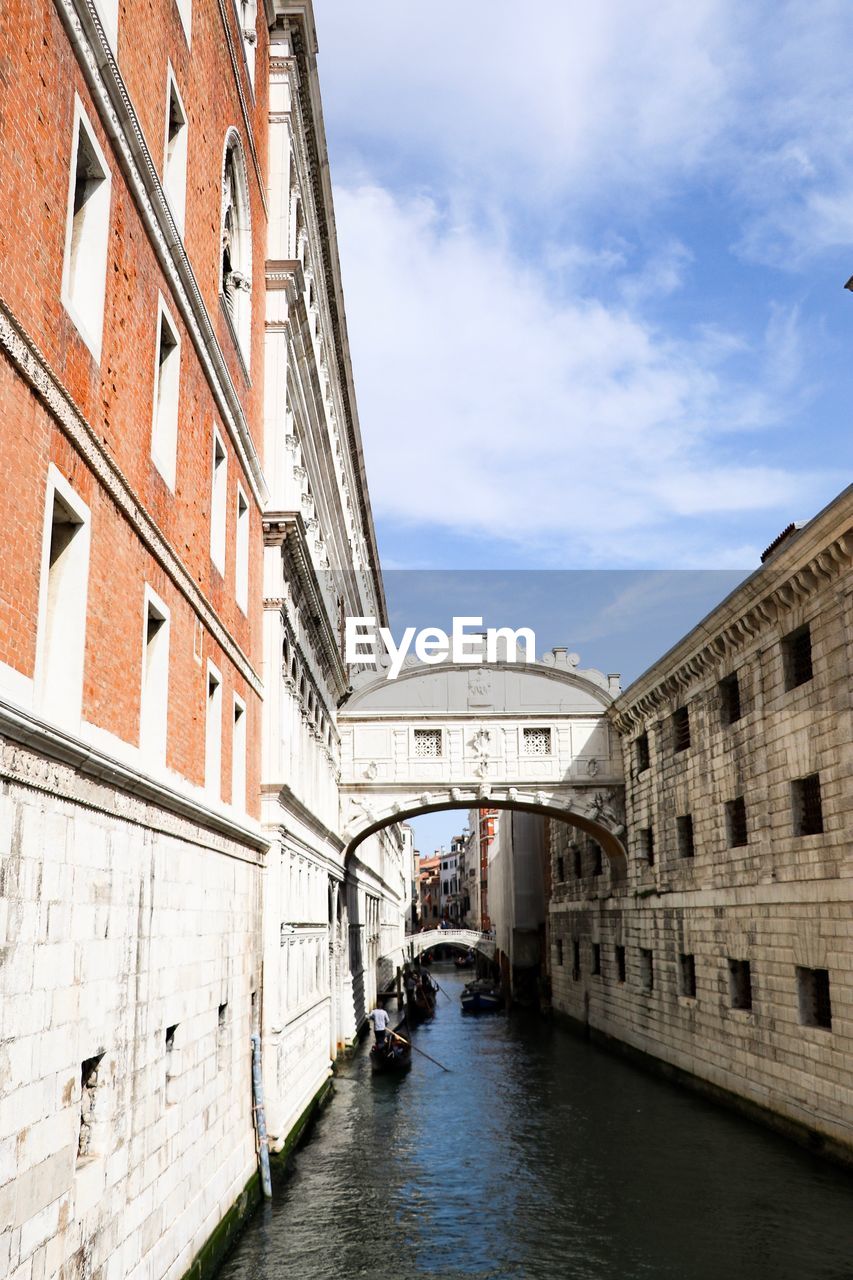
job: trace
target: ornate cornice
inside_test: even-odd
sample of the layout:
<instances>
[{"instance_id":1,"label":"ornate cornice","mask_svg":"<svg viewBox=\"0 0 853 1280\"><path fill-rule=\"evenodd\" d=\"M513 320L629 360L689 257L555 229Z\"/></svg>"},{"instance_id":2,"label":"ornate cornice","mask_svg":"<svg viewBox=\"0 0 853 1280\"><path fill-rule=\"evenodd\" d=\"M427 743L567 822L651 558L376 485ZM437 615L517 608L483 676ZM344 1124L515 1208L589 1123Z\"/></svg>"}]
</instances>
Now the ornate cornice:
<instances>
[{"instance_id":1,"label":"ornate cornice","mask_svg":"<svg viewBox=\"0 0 853 1280\"><path fill-rule=\"evenodd\" d=\"M268 497L260 463L241 404L157 172L139 122L93 0L53 0L65 26L105 130L108 135L155 252L185 324L256 502L261 507Z\"/></svg>"},{"instance_id":2,"label":"ornate cornice","mask_svg":"<svg viewBox=\"0 0 853 1280\"><path fill-rule=\"evenodd\" d=\"M199 617L220 647L256 694L262 696L262 683L248 658L229 634L175 551L162 534L155 522L138 500L126 479L66 390L53 373L46 360L0 297L0 347L80 455L140 540L159 563Z\"/></svg>"},{"instance_id":3,"label":"ornate cornice","mask_svg":"<svg viewBox=\"0 0 853 1280\"><path fill-rule=\"evenodd\" d=\"M627 735L637 731L649 720L665 713L672 701L680 698L691 685L719 667L765 632L784 623L785 615L806 605L818 592L850 571L853 561L853 526L834 537L802 563L784 568L783 559L787 554L792 560L797 551L797 540L793 539L774 559L757 571L665 657L636 681L616 700L608 715L619 734ZM845 491L827 511L840 504L853 502L852 488Z\"/></svg>"}]
</instances>

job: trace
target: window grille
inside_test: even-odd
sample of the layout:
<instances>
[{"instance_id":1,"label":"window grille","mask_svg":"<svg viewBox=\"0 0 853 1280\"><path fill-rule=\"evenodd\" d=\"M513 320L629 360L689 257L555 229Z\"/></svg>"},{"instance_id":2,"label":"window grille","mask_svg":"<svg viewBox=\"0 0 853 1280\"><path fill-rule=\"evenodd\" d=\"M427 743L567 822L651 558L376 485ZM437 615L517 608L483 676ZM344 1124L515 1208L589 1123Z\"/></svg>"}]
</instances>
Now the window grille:
<instances>
[{"instance_id":1,"label":"window grille","mask_svg":"<svg viewBox=\"0 0 853 1280\"><path fill-rule=\"evenodd\" d=\"M679 994L688 998L696 998L696 991L695 959L692 954L681 954L679 958Z\"/></svg>"},{"instance_id":2,"label":"window grille","mask_svg":"<svg viewBox=\"0 0 853 1280\"><path fill-rule=\"evenodd\" d=\"M792 782L792 803L794 826L794 834L798 836L823 833L822 805L819 774L815 774Z\"/></svg>"},{"instance_id":3,"label":"window grille","mask_svg":"<svg viewBox=\"0 0 853 1280\"><path fill-rule=\"evenodd\" d=\"M742 715L742 710L738 675L734 673L720 682L718 687L720 696L721 720L724 726L730 725L739 721Z\"/></svg>"},{"instance_id":4,"label":"window grille","mask_svg":"<svg viewBox=\"0 0 853 1280\"><path fill-rule=\"evenodd\" d=\"M551 754L551 728L530 728L524 727L523 732L524 754L530 756L545 756Z\"/></svg>"},{"instance_id":5,"label":"window grille","mask_svg":"<svg viewBox=\"0 0 853 1280\"><path fill-rule=\"evenodd\" d=\"M642 828L639 833L640 849L641 855L649 866L653 866L655 861L654 838L653 830L650 828Z\"/></svg>"},{"instance_id":6,"label":"window grille","mask_svg":"<svg viewBox=\"0 0 853 1280\"><path fill-rule=\"evenodd\" d=\"M832 1021L829 976L828 969L811 969L798 966L796 970L798 988L800 1020L803 1025L827 1029L831 1029Z\"/></svg>"},{"instance_id":7,"label":"window grille","mask_svg":"<svg viewBox=\"0 0 853 1280\"><path fill-rule=\"evenodd\" d=\"M676 822L678 857L685 859L693 858L695 852L693 822L692 815L688 814L677 817Z\"/></svg>"},{"instance_id":8,"label":"window grille","mask_svg":"<svg viewBox=\"0 0 853 1280\"><path fill-rule=\"evenodd\" d=\"M726 803L726 823L728 843L728 847L736 847L745 846L748 842L748 833L745 803L744 797L740 796Z\"/></svg>"},{"instance_id":9,"label":"window grille","mask_svg":"<svg viewBox=\"0 0 853 1280\"><path fill-rule=\"evenodd\" d=\"M624 984L626 980L626 950L624 945L615 945L615 955L617 970L617 979L620 984Z\"/></svg>"},{"instance_id":10,"label":"window grille","mask_svg":"<svg viewBox=\"0 0 853 1280\"><path fill-rule=\"evenodd\" d=\"M438 729L416 729L413 731L414 737L414 754L416 758L437 758L441 756L442 740L442 731Z\"/></svg>"},{"instance_id":11,"label":"window grille","mask_svg":"<svg viewBox=\"0 0 853 1280\"><path fill-rule=\"evenodd\" d=\"M782 641L783 660L785 679L785 690L789 691L806 683L812 679L813 673L810 628L807 624L786 635Z\"/></svg>"},{"instance_id":12,"label":"window grille","mask_svg":"<svg viewBox=\"0 0 853 1280\"><path fill-rule=\"evenodd\" d=\"M752 1010L751 966L749 961L728 958L730 1004L733 1009L746 1010Z\"/></svg>"},{"instance_id":13,"label":"window grille","mask_svg":"<svg viewBox=\"0 0 853 1280\"><path fill-rule=\"evenodd\" d=\"M680 752L689 748L691 744L689 709L685 706L676 710L672 716L673 734L673 744L675 752Z\"/></svg>"},{"instance_id":14,"label":"window grille","mask_svg":"<svg viewBox=\"0 0 853 1280\"><path fill-rule=\"evenodd\" d=\"M650 755L648 734L644 732L635 740L635 759L636 771L639 773L649 768L650 764Z\"/></svg>"},{"instance_id":15,"label":"window grille","mask_svg":"<svg viewBox=\"0 0 853 1280\"><path fill-rule=\"evenodd\" d=\"M653 991L654 983L654 975L653 954L652 949L640 948L640 972L641 986L644 992L650 993Z\"/></svg>"}]
</instances>

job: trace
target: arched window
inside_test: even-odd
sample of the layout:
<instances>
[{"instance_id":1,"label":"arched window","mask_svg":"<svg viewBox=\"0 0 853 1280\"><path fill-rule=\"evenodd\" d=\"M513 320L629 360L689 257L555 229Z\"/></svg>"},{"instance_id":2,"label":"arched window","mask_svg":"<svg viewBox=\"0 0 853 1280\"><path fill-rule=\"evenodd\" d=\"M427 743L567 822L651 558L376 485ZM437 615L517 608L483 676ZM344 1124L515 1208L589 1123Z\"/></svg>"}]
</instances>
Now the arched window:
<instances>
[{"instance_id":1,"label":"arched window","mask_svg":"<svg viewBox=\"0 0 853 1280\"><path fill-rule=\"evenodd\" d=\"M238 134L232 128L226 140L222 182L222 218L220 291L247 368L249 363L251 328L251 291L252 269L251 227L246 170L242 147Z\"/></svg>"}]
</instances>

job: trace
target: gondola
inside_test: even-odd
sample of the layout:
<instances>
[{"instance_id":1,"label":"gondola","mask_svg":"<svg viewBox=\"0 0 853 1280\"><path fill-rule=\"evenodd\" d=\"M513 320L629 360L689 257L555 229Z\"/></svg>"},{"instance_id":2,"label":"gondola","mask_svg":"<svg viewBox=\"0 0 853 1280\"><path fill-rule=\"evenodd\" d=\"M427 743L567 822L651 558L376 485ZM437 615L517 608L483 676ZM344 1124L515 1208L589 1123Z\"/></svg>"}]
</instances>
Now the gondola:
<instances>
[{"instance_id":1,"label":"gondola","mask_svg":"<svg viewBox=\"0 0 853 1280\"><path fill-rule=\"evenodd\" d=\"M435 1012L436 1000L436 991L429 988L425 980L412 992L407 993L406 1007L408 1020L412 1025L416 1025L433 1017Z\"/></svg>"},{"instance_id":2,"label":"gondola","mask_svg":"<svg viewBox=\"0 0 853 1280\"><path fill-rule=\"evenodd\" d=\"M470 969L474 967L475 960L472 953L468 952L467 954L454 957L453 963L456 969Z\"/></svg>"},{"instance_id":3,"label":"gondola","mask_svg":"<svg viewBox=\"0 0 853 1280\"><path fill-rule=\"evenodd\" d=\"M463 1013L475 1013L496 1012L503 1008L503 999L499 988L489 981L480 979L466 984L461 997L462 1009Z\"/></svg>"},{"instance_id":4,"label":"gondola","mask_svg":"<svg viewBox=\"0 0 853 1280\"><path fill-rule=\"evenodd\" d=\"M407 1071L411 1065L412 1049L407 1020L405 1016L392 1031L387 1032L384 1044L374 1044L370 1051L372 1071L379 1073L399 1073Z\"/></svg>"}]
</instances>

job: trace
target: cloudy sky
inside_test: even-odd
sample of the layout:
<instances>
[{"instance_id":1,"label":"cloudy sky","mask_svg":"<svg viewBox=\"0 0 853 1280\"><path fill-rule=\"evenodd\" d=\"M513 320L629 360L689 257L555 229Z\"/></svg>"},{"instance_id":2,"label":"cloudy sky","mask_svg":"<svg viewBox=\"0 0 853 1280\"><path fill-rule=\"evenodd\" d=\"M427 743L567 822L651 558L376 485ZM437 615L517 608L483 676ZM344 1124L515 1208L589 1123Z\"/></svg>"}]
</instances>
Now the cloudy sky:
<instances>
[{"instance_id":1,"label":"cloudy sky","mask_svg":"<svg viewBox=\"0 0 853 1280\"><path fill-rule=\"evenodd\" d=\"M853 10L847 0L643 0L528 0L465 0L439 12L404 0L316 0L321 80L354 368L373 504L385 568L746 570L787 522L810 517L850 481L853 389L853 296L842 288L853 272Z\"/></svg>"}]
</instances>

